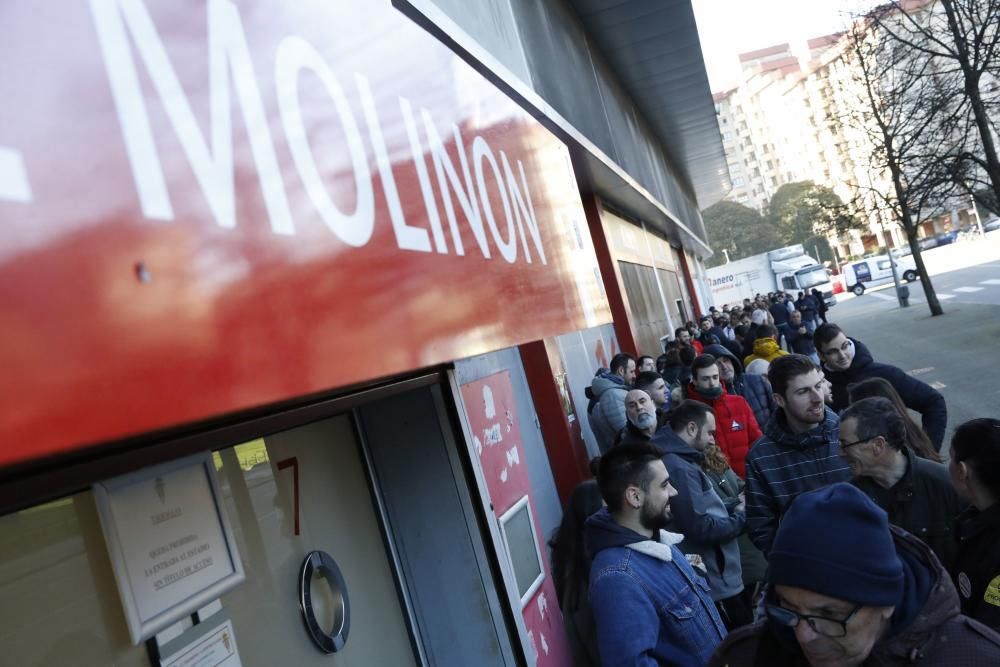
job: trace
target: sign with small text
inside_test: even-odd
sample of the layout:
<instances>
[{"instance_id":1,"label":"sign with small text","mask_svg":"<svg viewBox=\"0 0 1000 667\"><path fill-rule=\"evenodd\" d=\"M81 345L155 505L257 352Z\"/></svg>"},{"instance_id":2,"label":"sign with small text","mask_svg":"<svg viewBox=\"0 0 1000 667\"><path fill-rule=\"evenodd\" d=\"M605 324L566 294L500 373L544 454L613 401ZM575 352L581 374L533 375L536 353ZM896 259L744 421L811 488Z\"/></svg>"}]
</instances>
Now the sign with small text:
<instances>
[{"instance_id":1,"label":"sign with small text","mask_svg":"<svg viewBox=\"0 0 1000 667\"><path fill-rule=\"evenodd\" d=\"M244 580L243 571L228 522L223 512L211 456L206 454L156 466L94 485L95 496L132 639L136 644Z\"/></svg>"}]
</instances>

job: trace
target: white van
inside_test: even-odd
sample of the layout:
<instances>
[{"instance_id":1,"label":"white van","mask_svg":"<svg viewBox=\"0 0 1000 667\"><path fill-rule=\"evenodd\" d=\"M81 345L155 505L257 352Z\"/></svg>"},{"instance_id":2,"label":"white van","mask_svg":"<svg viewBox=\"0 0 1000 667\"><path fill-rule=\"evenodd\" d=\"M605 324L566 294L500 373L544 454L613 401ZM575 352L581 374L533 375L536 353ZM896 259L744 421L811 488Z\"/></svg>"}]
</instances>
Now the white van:
<instances>
[{"instance_id":1,"label":"white van","mask_svg":"<svg viewBox=\"0 0 1000 667\"><path fill-rule=\"evenodd\" d=\"M860 296L868 288L881 285L892 281L893 277L891 264L888 255L880 255L844 264L842 268L842 272L845 288ZM915 264L911 256L894 255L900 278L908 282L914 282L919 276Z\"/></svg>"}]
</instances>

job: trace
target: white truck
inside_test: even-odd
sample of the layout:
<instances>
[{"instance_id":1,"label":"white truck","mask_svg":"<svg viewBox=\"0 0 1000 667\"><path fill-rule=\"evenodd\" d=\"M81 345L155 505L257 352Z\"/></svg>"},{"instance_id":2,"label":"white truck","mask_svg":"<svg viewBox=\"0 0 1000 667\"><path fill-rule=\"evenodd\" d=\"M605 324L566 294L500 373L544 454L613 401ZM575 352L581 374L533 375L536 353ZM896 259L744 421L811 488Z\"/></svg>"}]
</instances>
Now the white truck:
<instances>
[{"instance_id":1,"label":"white truck","mask_svg":"<svg viewBox=\"0 0 1000 667\"><path fill-rule=\"evenodd\" d=\"M790 294L794 299L800 291L804 292L816 289L822 294L827 306L837 304L828 270L805 252L801 243L738 260L716 267L707 269L708 282L714 304L718 309L727 304L739 303L745 298L753 298L757 294L781 291Z\"/></svg>"}]
</instances>

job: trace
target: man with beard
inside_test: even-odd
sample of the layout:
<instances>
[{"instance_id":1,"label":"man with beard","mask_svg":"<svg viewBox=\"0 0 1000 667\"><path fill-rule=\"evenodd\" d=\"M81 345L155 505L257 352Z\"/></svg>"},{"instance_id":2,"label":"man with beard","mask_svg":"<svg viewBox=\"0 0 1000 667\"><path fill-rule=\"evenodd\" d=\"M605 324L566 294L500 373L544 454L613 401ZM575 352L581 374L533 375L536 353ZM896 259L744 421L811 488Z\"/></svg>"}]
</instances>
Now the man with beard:
<instances>
[{"instance_id":1,"label":"man with beard","mask_svg":"<svg viewBox=\"0 0 1000 667\"><path fill-rule=\"evenodd\" d=\"M693 346L698 354L700 354L703 347L701 342L695 338L692 337L691 330L687 327L680 327L675 330L675 338L682 346ZM689 323L687 324L693 327L693 323Z\"/></svg>"},{"instance_id":2,"label":"man with beard","mask_svg":"<svg viewBox=\"0 0 1000 667\"><path fill-rule=\"evenodd\" d=\"M720 375L720 379L727 393L741 396L746 400L753 412L758 425L761 429L765 426L776 408L773 396L773 392L765 376L761 375L745 373L742 365L738 358L722 346L709 346L704 352L715 356Z\"/></svg>"},{"instance_id":3,"label":"man with beard","mask_svg":"<svg viewBox=\"0 0 1000 667\"><path fill-rule=\"evenodd\" d=\"M711 594L725 625L730 630L752 622L753 618L744 590L740 553L737 537L745 531L745 505L742 499L730 506L725 503L701 465L707 448L715 444L715 415L706 404L687 399L671 411L669 428L663 429L650 441L664 452L663 460L678 495L672 499L671 512L674 518L669 528L685 536L680 548L685 554L698 554L705 565Z\"/></svg>"},{"instance_id":4,"label":"man with beard","mask_svg":"<svg viewBox=\"0 0 1000 667\"><path fill-rule=\"evenodd\" d=\"M615 445L634 444L648 442L658 428L658 422L655 403L647 392L640 389L632 389L625 396L625 407L627 422L617 438ZM657 379L663 384L662 379L657 374Z\"/></svg>"},{"instance_id":5,"label":"man with beard","mask_svg":"<svg viewBox=\"0 0 1000 667\"><path fill-rule=\"evenodd\" d=\"M691 383L686 387L686 397L706 404L712 408L716 418L716 443L729 460L732 468L740 477L745 479L745 459L750 446L762 435L753 412L746 400L740 396L727 393L720 380L720 371L715 357L709 354L704 354L696 358L692 365Z\"/></svg>"},{"instance_id":6,"label":"man with beard","mask_svg":"<svg viewBox=\"0 0 1000 667\"><path fill-rule=\"evenodd\" d=\"M862 380L873 377L880 377L886 380L896 389L907 408L922 414L922 427L930 438L936 451L940 451L945 435L947 420L947 407L943 396L932 387L895 366L875 361L871 353L863 343L847 336L835 323L826 323L817 328L814 335L814 343L822 361L825 375L832 385L832 408L838 412L849 405L848 387Z\"/></svg>"},{"instance_id":7,"label":"man with beard","mask_svg":"<svg viewBox=\"0 0 1000 667\"><path fill-rule=\"evenodd\" d=\"M726 632L711 597L706 581L696 573L676 545L684 537L662 530L671 520L670 501L676 494L658 449L649 443L618 446L602 456L598 465L597 482L607 506L587 519L585 537L588 549L593 556L590 574L590 598L597 630L597 641L602 663L607 667L621 665L673 665L694 667L704 665Z\"/></svg>"},{"instance_id":8,"label":"man with beard","mask_svg":"<svg viewBox=\"0 0 1000 667\"><path fill-rule=\"evenodd\" d=\"M850 469L839 456L839 420L836 414L824 405L827 392L823 375L807 356L793 354L777 358L770 366L768 376L778 408L766 426L762 437L755 442L746 458L747 504L748 533L752 541L766 556L770 551L779 522L795 498L801 493L836 482L849 481L851 477Z\"/></svg>"},{"instance_id":9,"label":"man with beard","mask_svg":"<svg viewBox=\"0 0 1000 667\"><path fill-rule=\"evenodd\" d=\"M770 557L768 579L771 589L764 601L764 619L730 634L708 664L712 667L837 667L925 665L929 667L967 667L996 664L1000 649L1000 635L976 621L960 613L959 598L949 576L928 547L909 533L888 524L887 515L862 492L851 484L839 483L799 495L779 526Z\"/></svg>"}]
</instances>

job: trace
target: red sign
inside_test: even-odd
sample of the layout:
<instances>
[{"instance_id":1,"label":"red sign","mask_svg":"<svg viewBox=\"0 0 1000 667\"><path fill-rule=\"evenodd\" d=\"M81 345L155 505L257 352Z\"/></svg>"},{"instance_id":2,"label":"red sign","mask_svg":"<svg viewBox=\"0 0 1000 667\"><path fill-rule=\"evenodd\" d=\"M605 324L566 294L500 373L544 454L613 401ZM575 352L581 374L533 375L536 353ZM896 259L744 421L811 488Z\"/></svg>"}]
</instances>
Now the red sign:
<instances>
[{"instance_id":1,"label":"red sign","mask_svg":"<svg viewBox=\"0 0 1000 667\"><path fill-rule=\"evenodd\" d=\"M498 518L502 517L527 496L527 507L535 527L535 547L540 560L543 579L540 585L523 607L523 618L539 667L570 666L572 662L548 561L544 537L538 527L538 521L533 505L530 480L523 448L520 442L520 428L515 406L513 389L508 370L461 386L462 397L473 438L473 443L489 493L489 499Z\"/></svg>"},{"instance_id":2,"label":"red sign","mask_svg":"<svg viewBox=\"0 0 1000 667\"><path fill-rule=\"evenodd\" d=\"M609 310L596 279L596 263L566 147L459 58L387 3L145 2L138 0L90 0L43 12L29 2L5 6L0 27L0 62L15 63L0 74L0 356L0 465L419 368L610 321Z\"/></svg>"}]
</instances>

